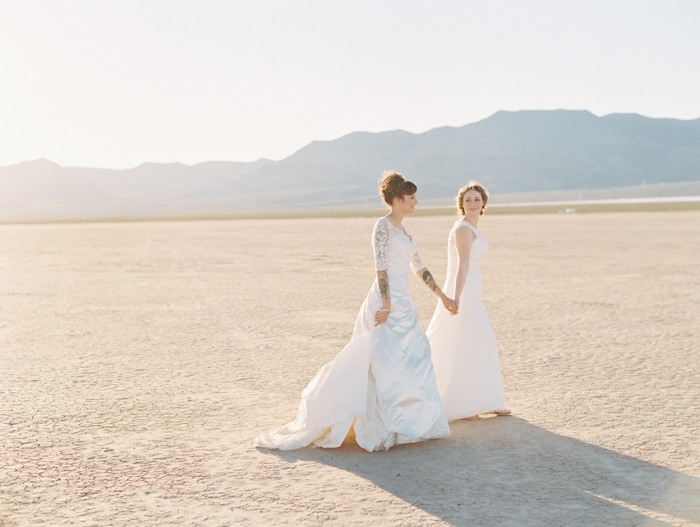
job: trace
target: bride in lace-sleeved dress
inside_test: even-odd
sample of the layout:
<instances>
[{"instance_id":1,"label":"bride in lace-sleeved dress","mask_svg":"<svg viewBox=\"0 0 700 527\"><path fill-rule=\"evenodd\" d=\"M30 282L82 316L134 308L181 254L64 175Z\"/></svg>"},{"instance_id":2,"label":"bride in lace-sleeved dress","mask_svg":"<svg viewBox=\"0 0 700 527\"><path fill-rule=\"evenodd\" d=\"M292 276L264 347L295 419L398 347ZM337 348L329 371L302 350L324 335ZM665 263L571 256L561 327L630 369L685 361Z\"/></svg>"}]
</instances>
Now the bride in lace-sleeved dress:
<instances>
[{"instance_id":1,"label":"bride in lace-sleeved dress","mask_svg":"<svg viewBox=\"0 0 700 527\"><path fill-rule=\"evenodd\" d=\"M507 415L511 413L505 406L505 401L498 349L488 316L481 299L483 290L480 269L480 265L488 250L488 244L476 227L485 210L488 194L483 186L473 181L459 191L457 203L462 216L453 226L448 237L448 265L445 290L453 293L459 313L454 317L446 316L439 307L435 311L427 331L431 345L433 362L439 390L449 421L479 418L479 414L494 413L498 415Z\"/></svg>"},{"instance_id":2,"label":"bride in lace-sleeved dress","mask_svg":"<svg viewBox=\"0 0 700 527\"><path fill-rule=\"evenodd\" d=\"M426 284L440 297L445 308L453 311L455 303L444 295L421 260L411 233L401 222L405 215L414 211L416 186L395 172L386 172L380 183L380 194L393 211L375 223L372 242L374 248L377 276L357 317L351 342L329 363L323 366L304 391L296 419L276 431L257 437L254 443L257 447L291 450L308 446L339 447L353 427L357 443L369 452L397 445L447 436L450 432L434 376L428 339L418 322L418 313L412 301L409 286L409 268L418 274Z\"/></svg>"}]
</instances>

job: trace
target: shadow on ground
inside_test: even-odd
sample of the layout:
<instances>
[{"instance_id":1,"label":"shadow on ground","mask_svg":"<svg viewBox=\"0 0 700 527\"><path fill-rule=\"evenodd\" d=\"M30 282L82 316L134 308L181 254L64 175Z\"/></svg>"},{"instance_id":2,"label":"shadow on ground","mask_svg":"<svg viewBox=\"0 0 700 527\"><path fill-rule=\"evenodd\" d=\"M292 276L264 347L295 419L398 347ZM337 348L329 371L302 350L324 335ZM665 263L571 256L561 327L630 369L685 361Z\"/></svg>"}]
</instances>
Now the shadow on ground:
<instances>
[{"instance_id":1,"label":"shadow on ground","mask_svg":"<svg viewBox=\"0 0 700 527\"><path fill-rule=\"evenodd\" d=\"M478 525L584 525L637 526L686 525L700 522L700 479L600 447L550 432L516 417L504 417L452 423L452 436L446 439L396 447L387 452L368 454L349 439L339 450L309 449L286 452L260 450L290 463L300 460L317 462L356 474L410 504L455 526Z\"/></svg>"}]
</instances>

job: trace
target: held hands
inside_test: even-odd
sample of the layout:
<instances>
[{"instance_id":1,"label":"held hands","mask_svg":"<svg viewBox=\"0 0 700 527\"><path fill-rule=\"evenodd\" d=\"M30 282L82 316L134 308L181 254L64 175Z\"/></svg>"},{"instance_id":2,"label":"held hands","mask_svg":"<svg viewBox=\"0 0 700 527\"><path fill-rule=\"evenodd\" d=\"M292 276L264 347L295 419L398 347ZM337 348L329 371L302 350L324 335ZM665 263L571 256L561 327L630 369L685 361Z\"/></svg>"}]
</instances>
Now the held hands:
<instances>
[{"instance_id":1,"label":"held hands","mask_svg":"<svg viewBox=\"0 0 700 527\"><path fill-rule=\"evenodd\" d=\"M376 327L385 322L389 316L390 310L390 306L382 305L381 309L375 313L375 327Z\"/></svg>"},{"instance_id":2,"label":"held hands","mask_svg":"<svg viewBox=\"0 0 700 527\"><path fill-rule=\"evenodd\" d=\"M458 314L459 302L451 299L446 296L445 295L442 299L443 304L446 309L450 312L451 316Z\"/></svg>"}]
</instances>

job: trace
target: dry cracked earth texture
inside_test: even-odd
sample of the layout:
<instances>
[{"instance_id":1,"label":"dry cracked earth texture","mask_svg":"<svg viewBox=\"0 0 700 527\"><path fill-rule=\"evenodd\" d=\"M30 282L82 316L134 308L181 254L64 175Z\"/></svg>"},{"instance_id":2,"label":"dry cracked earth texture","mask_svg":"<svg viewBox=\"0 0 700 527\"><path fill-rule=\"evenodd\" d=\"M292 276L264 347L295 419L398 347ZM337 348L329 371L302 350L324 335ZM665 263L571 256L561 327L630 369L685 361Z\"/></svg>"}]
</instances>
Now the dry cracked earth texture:
<instances>
[{"instance_id":1,"label":"dry cracked earth texture","mask_svg":"<svg viewBox=\"0 0 700 527\"><path fill-rule=\"evenodd\" d=\"M680 212L485 216L480 228L492 247L483 267L485 303L498 339L507 400L515 416L453 423L451 437L368 455L350 440L336 450L257 451L252 438L294 418L300 393L319 367L334 357L349 339L358 309L374 278L370 240L373 218L15 225L0 225L0 526L57 525L452 526L648 526L700 524L700 212ZM445 276L447 234L454 217L407 218L424 260L440 282ZM425 327L437 299L415 279L412 291Z\"/></svg>"}]
</instances>

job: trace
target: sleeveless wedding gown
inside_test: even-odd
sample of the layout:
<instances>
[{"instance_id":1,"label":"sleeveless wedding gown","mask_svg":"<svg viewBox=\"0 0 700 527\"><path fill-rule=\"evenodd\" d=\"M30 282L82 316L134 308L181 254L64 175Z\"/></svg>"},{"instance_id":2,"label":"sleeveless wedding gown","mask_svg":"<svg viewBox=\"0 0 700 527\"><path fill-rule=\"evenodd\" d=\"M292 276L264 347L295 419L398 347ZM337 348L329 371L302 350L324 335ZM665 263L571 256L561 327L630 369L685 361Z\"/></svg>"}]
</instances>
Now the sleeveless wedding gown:
<instances>
[{"instance_id":1,"label":"sleeveless wedding gown","mask_svg":"<svg viewBox=\"0 0 700 527\"><path fill-rule=\"evenodd\" d=\"M488 244L475 227L463 220L458 220L451 229L448 239L448 267L444 291L449 295L454 289L459 262L455 242L455 230L464 226L470 228L476 236L471 245L468 276L461 295L458 315L452 316L438 304L427 331L431 346L433 363L439 391L449 421L470 417L479 414L505 409L505 400L497 344L484 306L481 300L483 289L480 270L481 263L488 251Z\"/></svg>"},{"instance_id":2,"label":"sleeveless wedding gown","mask_svg":"<svg viewBox=\"0 0 700 527\"><path fill-rule=\"evenodd\" d=\"M378 280L374 282L356 320L352 340L331 362L322 367L303 393L296 419L276 431L257 437L253 443L257 447L290 450L310 446L330 448L340 446L352 427L358 444L367 451L387 449L395 445L443 437L451 434L437 387L432 365L428 338L418 322L418 313L411 299L409 284L409 268L415 271L425 267L418 254L416 245L408 229L401 231L384 217L375 223L373 236L376 270L387 270L392 309L387 320L375 328L375 313L382 308Z\"/></svg>"}]
</instances>

